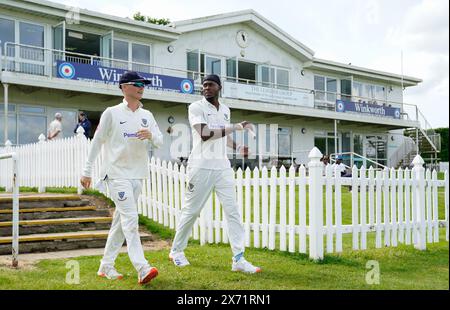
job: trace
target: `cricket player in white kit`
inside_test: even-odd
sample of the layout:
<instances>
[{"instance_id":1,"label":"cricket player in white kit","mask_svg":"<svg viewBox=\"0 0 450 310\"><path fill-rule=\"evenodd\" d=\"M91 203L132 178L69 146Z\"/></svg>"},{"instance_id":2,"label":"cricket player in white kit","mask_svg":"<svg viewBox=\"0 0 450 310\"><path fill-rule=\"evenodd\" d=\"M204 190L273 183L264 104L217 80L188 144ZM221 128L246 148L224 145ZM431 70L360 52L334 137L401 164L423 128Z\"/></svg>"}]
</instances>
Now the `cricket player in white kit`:
<instances>
[{"instance_id":1,"label":"cricket player in white kit","mask_svg":"<svg viewBox=\"0 0 450 310\"><path fill-rule=\"evenodd\" d=\"M245 156L248 155L248 148L244 146L237 146L229 135L237 130L249 129L253 126L247 122L230 125L230 109L218 100L221 87L220 78L216 75L207 75L203 81L203 99L193 103L189 106L189 120L192 131L193 147L188 162L187 173L188 187L186 193L185 200L177 230L169 257L177 267L182 267L190 264L183 251L187 246L189 235L194 224L212 191L214 188L224 209L228 228L228 234L233 254L232 265L232 271L239 271L249 273L254 273L262 271L259 267L255 267L244 258L244 229L240 219L240 215L236 201L234 178L234 172L227 157L227 145L240 152Z\"/></svg>"},{"instance_id":2,"label":"cricket player in white kit","mask_svg":"<svg viewBox=\"0 0 450 310\"><path fill-rule=\"evenodd\" d=\"M88 158L82 173L81 183L85 188L89 188L91 184L91 171L94 162L103 145L105 156L101 176L107 183L116 208L99 270L97 275L111 279L119 279L123 277L114 267L114 263L125 240L127 244L129 258L138 273L138 283L143 284L148 282L158 275L156 267L151 267L145 258L138 229L138 216L136 204L142 188L142 180L147 177L148 163L148 153L151 146L160 147L163 142L163 137L151 112L144 109L141 101L145 85L151 83L134 72L130 71L123 74L120 80L119 85L124 95L123 102L115 106L107 108L102 115L98 127L94 136Z\"/></svg>"}]
</instances>

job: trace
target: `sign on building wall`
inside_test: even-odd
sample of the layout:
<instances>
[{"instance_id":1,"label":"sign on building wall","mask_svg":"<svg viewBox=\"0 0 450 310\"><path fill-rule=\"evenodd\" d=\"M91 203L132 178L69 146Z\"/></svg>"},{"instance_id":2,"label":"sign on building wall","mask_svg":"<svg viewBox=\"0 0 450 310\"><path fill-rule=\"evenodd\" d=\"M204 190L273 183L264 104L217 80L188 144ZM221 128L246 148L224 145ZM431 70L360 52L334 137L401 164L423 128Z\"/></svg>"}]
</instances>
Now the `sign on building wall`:
<instances>
[{"instance_id":1,"label":"sign on building wall","mask_svg":"<svg viewBox=\"0 0 450 310\"><path fill-rule=\"evenodd\" d=\"M67 79L91 82L102 82L106 84L118 84L121 76L127 70L96 65L78 63L62 61L57 61L57 77ZM194 85L193 80L189 79L163 75L138 72L140 75L146 79L152 81L151 85L147 86L151 89L162 91L174 92L190 94L194 93Z\"/></svg>"},{"instance_id":2,"label":"sign on building wall","mask_svg":"<svg viewBox=\"0 0 450 310\"><path fill-rule=\"evenodd\" d=\"M364 114L372 116L387 117L396 119L400 119L401 113L400 108L391 107L382 105L371 104L355 102L339 100L336 100L336 111L339 112L358 114Z\"/></svg>"},{"instance_id":3,"label":"sign on building wall","mask_svg":"<svg viewBox=\"0 0 450 310\"><path fill-rule=\"evenodd\" d=\"M242 84L226 81L225 81L223 86L222 97L230 98L234 98L246 100L262 101L265 102L301 106L310 107L314 108L314 99L312 94L289 90L278 89L254 85Z\"/></svg>"}]
</instances>

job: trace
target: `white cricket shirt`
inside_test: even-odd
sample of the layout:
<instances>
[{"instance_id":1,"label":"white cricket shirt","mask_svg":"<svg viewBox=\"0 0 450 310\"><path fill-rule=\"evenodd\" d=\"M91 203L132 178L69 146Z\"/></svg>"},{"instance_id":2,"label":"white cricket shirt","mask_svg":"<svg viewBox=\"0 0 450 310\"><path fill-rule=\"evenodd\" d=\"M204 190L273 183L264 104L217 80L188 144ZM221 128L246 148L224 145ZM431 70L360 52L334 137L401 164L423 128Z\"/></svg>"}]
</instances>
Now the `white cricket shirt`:
<instances>
[{"instance_id":1,"label":"white cricket shirt","mask_svg":"<svg viewBox=\"0 0 450 310\"><path fill-rule=\"evenodd\" d=\"M332 166L333 169L333 173L335 170L337 174L338 172L340 176L343 172L347 171L346 170L346 166L342 163L338 164L334 163Z\"/></svg>"},{"instance_id":2,"label":"white cricket shirt","mask_svg":"<svg viewBox=\"0 0 450 310\"><path fill-rule=\"evenodd\" d=\"M103 113L93 139L86 164L83 170L83 176L90 177L93 164L103 144L104 152L104 160L100 176L102 178L108 177L110 179L143 179L147 177L148 165L148 152L151 146L158 148L163 145L163 137L151 112L142 108L142 104L135 112L128 108L128 104L124 98L123 102L115 106L107 108ZM137 131L143 128L147 128L152 134L152 140L141 140L137 138Z\"/></svg>"},{"instance_id":3,"label":"white cricket shirt","mask_svg":"<svg viewBox=\"0 0 450 310\"><path fill-rule=\"evenodd\" d=\"M53 135L56 131L60 131L59 132L52 140L56 140L61 139L63 138L62 125L62 124L59 120L55 119L49 125L49 131L48 129L49 134Z\"/></svg>"},{"instance_id":4,"label":"white cricket shirt","mask_svg":"<svg viewBox=\"0 0 450 310\"><path fill-rule=\"evenodd\" d=\"M201 124L206 124L211 129L216 129L225 128L225 126L230 124L230 119L231 115L230 110L226 105L220 103L218 109L204 98L203 99L195 102L190 105L188 114L192 133L193 145L191 153L188 160L189 167L216 170L226 169L231 167L230 162L227 156L227 136L217 139L210 139L206 141L202 140L200 135L194 127L194 125Z\"/></svg>"}]
</instances>

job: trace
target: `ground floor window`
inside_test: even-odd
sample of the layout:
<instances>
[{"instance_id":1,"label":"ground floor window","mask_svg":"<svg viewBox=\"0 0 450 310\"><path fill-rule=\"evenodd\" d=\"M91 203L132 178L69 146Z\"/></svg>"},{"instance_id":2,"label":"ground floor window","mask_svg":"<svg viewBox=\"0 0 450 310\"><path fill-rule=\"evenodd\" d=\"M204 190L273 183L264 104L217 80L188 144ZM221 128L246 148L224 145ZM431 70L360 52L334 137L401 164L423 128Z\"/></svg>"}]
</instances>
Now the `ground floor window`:
<instances>
[{"instance_id":1,"label":"ground floor window","mask_svg":"<svg viewBox=\"0 0 450 310\"><path fill-rule=\"evenodd\" d=\"M20 144L36 143L40 134L47 136L48 125L54 118L56 112L62 113L63 117L62 125L63 127L63 137L69 137L74 135L73 131L77 122L77 110L69 109L61 109L50 107L15 104L8 104L8 140L10 140L13 145ZM4 105L0 103L0 122L2 125L0 129L0 144L4 144Z\"/></svg>"},{"instance_id":2,"label":"ground floor window","mask_svg":"<svg viewBox=\"0 0 450 310\"><path fill-rule=\"evenodd\" d=\"M14 115L8 115L8 137L12 144L17 144L17 136L16 127L17 129L16 120L16 116ZM0 141L1 141L0 145L3 145L4 141L4 126L3 121L4 117L4 113L0 113L1 124L0 129Z\"/></svg>"},{"instance_id":3,"label":"ground floor window","mask_svg":"<svg viewBox=\"0 0 450 310\"><path fill-rule=\"evenodd\" d=\"M18 116L18 138L19 144L23 144L34 143L38 141L38 136L42 133L46 136L47 128L47 117L44 115L20 114Z\"/></svg>"},{"instance_id":4,"label":"ground floor window","mask_svg":"<svg viewBox=\"0 0 450 310\"><path fill-rule=\"evenodd\" d=\"M314 145L320 150L322 154L327 155L334 154L338 152L339 152L341 148L340 145L340 134L337 134L337 140L335 140L335 136L334 132L316 132L315 134L314 141ZM337 152L335 146L337 143Z\"/></svg>"},{"instance_id":5,"label":"ground floor window","mask_svg":"<svg viewBox=\"0 0 450 310\"><path fill-rule=\"evenodd\" d=\"M284 157L291 157L292 149L292 132L291 128L285 127L279 127L278 130L278 155Z\"/></svg>"},{"instance_id":6,"label":"ground floor window","mask_svg":"<svg viewBox=\"0 0 450 310\"><path fill-rule=\"evenodd\" d=\"M274 166L280 167L282 164L288 169L292 163L292 128L288 127L278 127L277 124L254 124L255 128L256 140L247 131L239 132L234 132L232 136L234 140L237 144L248 145L251 154L250 158L245 159L241 156L230 150L228 155L231 161L233 166L242 168L251 167L252 169L257 166L265 166L269 167ZM263 140L260 145L260 139L265 139Z\"/></svg>"},{"instance_id":7,"label":"ground floor window","mask_svg":"<svg viewBox=\"0 0 450 310\"><path fill-rule=\"evenodd\" d=\"M366 157L383 165L387 166L387 140L385 136L377 135L367 135L365 138L364 149L365 153L365 157ZM370 163L367 163L366 167L370 167Z\"/></svg>"},{"instance_id":8,"label":"ground floor window","mask_svg":"<svg viewBox=\"0 0 450 310\"><path fill-rule=\"evenodd\" d=\"M329 155L337 153L342 154L344 164L351 166L356 165L359 169L362 165L369 167L374 164L366 159L369 159L383 165L387 165L387 140L385 135L367 135L349 132L342 132L337 134L337 143L338 151L335 153L335 143L334 132L315 132L314 145L325 155Z\"/></svg>"}]
</instances>

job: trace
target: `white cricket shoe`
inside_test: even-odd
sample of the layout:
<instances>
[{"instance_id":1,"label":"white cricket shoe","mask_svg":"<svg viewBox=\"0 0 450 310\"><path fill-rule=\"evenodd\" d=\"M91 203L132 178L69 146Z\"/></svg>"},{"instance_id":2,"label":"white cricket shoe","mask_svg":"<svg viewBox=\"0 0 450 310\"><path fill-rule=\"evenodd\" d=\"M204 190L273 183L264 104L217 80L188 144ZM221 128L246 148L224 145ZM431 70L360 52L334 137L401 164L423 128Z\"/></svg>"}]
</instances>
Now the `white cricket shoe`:
<instances>
[{"instance_id":1,"label":"white cricket shoe","mask_svg":"<svg viewBox=\"0 0 450 310\"><path fill-rule=\"evenodd\" d=\"M258 273L262 271L260 267L258 267L254 266L243 257L236 261L233 259L232 267L232 271L238 272L251 273Z\"/></svg>"},{"instance_id":2,"label":"white cricket shoe","mask_svg":"<svg viewBox=\"0 0 450 310\"><path fill-rule=\"evenodd\" d=\"M138 284L142 284L141 285L145 284L149 282L153 279L158 275L158 271L157 268L149 266L144 266L146 267L142 267L138 274Z\"/></svg>"},{"instance_id":3,"label":"white cricket shoe","mask_svg":"<svg viewBox=\"0 0 450 310\"><path fill-rule=\"evenodd\" d=\"M121 279L123 278L123 275L117 272L117 271L114 266L102 265L101 265L97 273L98 276L112 280Z\"/></svg>"},{"instance_id":4,"label":"white cricket shoe","mask_svg":"<svg viewBox=\"0 0 450 310\"><path fill-rule=\"evenodd\" d=\"M185 256L184 252L176 252L172 253L172 251L169 255L169 260L173 262L175 266L179 267L183 267L189 265L191 265Z\"/></svg>"}]
</instances>

